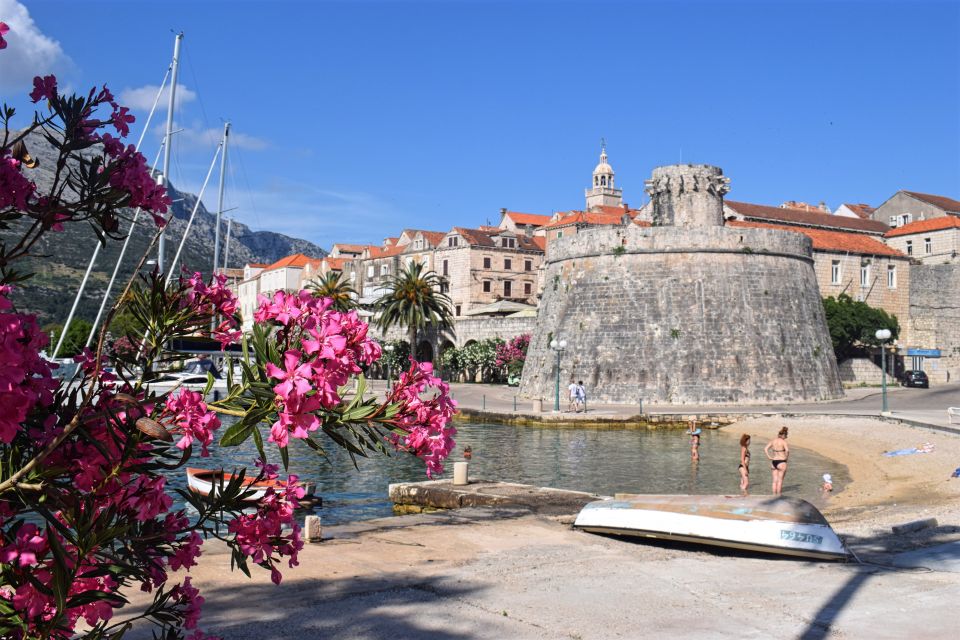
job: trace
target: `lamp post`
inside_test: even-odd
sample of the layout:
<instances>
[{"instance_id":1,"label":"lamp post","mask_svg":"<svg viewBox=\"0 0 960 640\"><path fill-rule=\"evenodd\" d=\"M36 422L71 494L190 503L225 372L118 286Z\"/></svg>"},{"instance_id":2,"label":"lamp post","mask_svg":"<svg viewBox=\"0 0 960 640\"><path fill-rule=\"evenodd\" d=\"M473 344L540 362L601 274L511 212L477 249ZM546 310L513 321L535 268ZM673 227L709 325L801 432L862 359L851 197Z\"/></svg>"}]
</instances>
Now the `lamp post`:
<instances>
[{"instance_id":1,"label":"lamp post","mask_svg":"<svg viewBox=\"0 0 960 640\"><path fill-rule=\"evenodd\" d=\"M387 394L389 395L392 384L391 372L392 354L394 350L394 345L390 344L386 344L383 349L387 354L386 362L387 368Z\"/></svg>"},{"instance_id":2,"label":"lamp post","mask_svg":"<svg viewBox=\"0 0 960 640\"><path fill-rule=\"evenodd\" d=\"M887 377L885 353L886 353L885 345L886 341L890 339L891 335L891 331L887 329L881 329L876 331L875 336L880 341L881 351L882 381L882 406L881 415L888 414L887 388L887 384L886 377Z\"/></svg>"},{"instance_id":3,"label":"lamp post","mask_svg":"<svg viewBox=\"0 0 960 640\"><path fill-rule=\"evenodd\" d=\"M556 371L555 394L554 412L560 412L560 373L561 355L567 345L567 341L553 339L550 343L550 348L554 350L556 354Z\"/></svg>"}]
</instances>

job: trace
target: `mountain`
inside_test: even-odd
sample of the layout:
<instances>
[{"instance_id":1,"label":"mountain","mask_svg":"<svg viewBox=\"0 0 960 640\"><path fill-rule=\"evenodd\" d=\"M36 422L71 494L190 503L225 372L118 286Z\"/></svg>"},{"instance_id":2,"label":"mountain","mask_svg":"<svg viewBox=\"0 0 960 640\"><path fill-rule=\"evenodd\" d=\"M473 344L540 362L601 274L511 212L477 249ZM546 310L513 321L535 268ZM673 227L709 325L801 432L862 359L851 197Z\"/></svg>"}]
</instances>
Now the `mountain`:
<instances>
[{"instance_id":1,"label":"mountain","mask_svg":"<svg viewBox=\"0 0 960 640\"><path fill-rule=\"evenodd\" d=\"M36 273L32 278L20 284L13 298L19 311L38 314L41 325L51 322L62 323L66 317L97 241L91 226L85 223L72 223L59 233L50 232L33 248L35 256L15 262L16 270ZM289 254L301 253L318 259L327 253L311 242L268 231L252 231L246 224L232 223L228 267L237 268L249 262L271 263ZM207 274L211 271L216 217L201 202L177 266ZM75 316L93 321L124 241L108 239L106 246L102 247ZM197 195L176 190L171 184L173 218L166 228L166 261L169 268L181 240L191 212L197 201ZM138 220L113 291L114 295L123 287L156 231L150 214L143 213ZM26 139L28 151L41 163L37 168L24 171L38 186L39 193L47 193L52 183L56 155L40 134L33 132ZM119 229L126 234L133 211L127 210ZM16 228L0 232L7 244L13 237L19 237ZM225 241L226 223L223 219L221 233L221 252Z\"/></svg>"}]
</instances>

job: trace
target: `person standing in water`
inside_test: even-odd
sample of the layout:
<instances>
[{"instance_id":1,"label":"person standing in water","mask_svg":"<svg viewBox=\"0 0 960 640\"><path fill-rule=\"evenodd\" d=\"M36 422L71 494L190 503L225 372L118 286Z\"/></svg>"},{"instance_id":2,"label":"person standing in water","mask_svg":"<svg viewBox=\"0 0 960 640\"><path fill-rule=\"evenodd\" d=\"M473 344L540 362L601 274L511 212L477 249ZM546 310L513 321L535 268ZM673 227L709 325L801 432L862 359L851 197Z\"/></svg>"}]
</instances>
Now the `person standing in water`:
<instances>
[{"instance_id":1,"label":"person standing in water","mask_svg":"<svg viewBox=\"0 0 960 640\"><path fill-rule=\"evenodd\" d=\"M764 451L771 463L772 479L772 491L774 495L781 495L783 482L787 469L787 463L789 455L789 447L786 440L788 434L788 430L785 426L780 429L777 437L766 445Z\"/></svg>"},{"instance_id":2,"label":"person standing in water","mask_svg":"<svg viewBox=\"0 0 960 640\"><path fill-rule=\"evenodd\" d=\"M740 462L738 467L738 471L740 475L740 488L743 495L747 495L749 484L749 466L751 454L749 449L751 438L749 434L743 434L740 439Z\"/></svg>"},{"instance_id":3,"label":"person standing in water","mask_svg":"<svg viewBox=\"0 0 960 640\"><path fill-rule=\"evenodd\" d=\"M699 452L701 429L696 427L695 421L690 421L688 433L691 439L691 459L694 461L699 461L700 457Z\"/></svg>"}]
</instances>

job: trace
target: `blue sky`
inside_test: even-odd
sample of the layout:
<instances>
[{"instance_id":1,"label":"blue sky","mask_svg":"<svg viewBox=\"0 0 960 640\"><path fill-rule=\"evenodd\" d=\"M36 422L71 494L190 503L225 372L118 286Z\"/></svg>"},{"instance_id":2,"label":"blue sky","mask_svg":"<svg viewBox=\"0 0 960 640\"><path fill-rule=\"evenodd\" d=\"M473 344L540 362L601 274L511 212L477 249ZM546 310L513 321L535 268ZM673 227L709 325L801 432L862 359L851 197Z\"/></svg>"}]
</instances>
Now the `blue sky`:
<instances>
[{"instance_id":1,"label":"blue sky","mask_svg":"<svg viewBox=\"0 0 960 640\"><path fill-rule=\"evenodd\" d=\"M734 3L730 2L386 2L73 2L0 0L0 19L23 27L0 57L0 94L8 101L27 90L25 76L55 70L64 83L79 89L104 82L131 102L148 107L172 55L173 29L186 32L180 82L188 91L176 115L179 127L172 180L197 191L211 158L224 118L232 121L235 134L227 197L232 215L255 228L280 231L328 246L333 242L377 242L404 227L438 229L498 222L500 207L537 213L580 208L603 136L625 200L634 206L644 202L643 183L655 166L683 161L716 164L732 179L730 199L767 204L793 200L879 204L899 188L960 197L960 7L959 3L883 2ZM153 132L142 149L152 161L160 138ZM212 189L204 201L216 204Z\"/></svg>"}]
</instances>

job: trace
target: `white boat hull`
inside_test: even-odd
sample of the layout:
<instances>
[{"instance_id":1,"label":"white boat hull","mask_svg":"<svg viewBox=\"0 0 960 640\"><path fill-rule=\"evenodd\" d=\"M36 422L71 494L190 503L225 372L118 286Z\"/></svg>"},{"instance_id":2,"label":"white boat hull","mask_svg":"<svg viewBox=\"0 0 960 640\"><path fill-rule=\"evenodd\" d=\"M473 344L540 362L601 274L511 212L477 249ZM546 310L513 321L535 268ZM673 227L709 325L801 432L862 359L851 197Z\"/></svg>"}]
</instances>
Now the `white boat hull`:
<instances>
[{"instance_id":1,"label":"white boat hull","mask_svg":"<svg viewBox=\"0 0 960 640\"><path fill-rule=\"evenodd\" d=\"M590 503L580 512L574 524L576 528L592 532L663 539L819 559L847 559L849 554L842 542L819 512L804 500L766 496L743 497L735 496L645 496L639 495Z\"/></svg>"},{"instance_id":2,"label":"white boat hull","mask_svg":"<svg viewBox=\"0 0 960 640\"><path fill-rule=\"evenodd\" d=\"M206 496L216 496L219 492L221 475L217 472L188 468L187 472L188 488L195 493ZM246 483L244 502L256 503L266 496L267 490L279 484L268 481L264 481L257 483ZM315 492L315 484L311 482L298 483L305 489L304 499L312 499ZM223 481L224 486L231 480L228 475Z\"/></svg>"}]
</instances>

